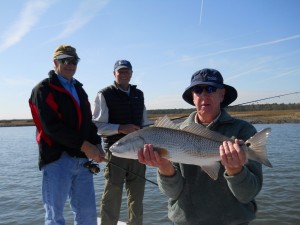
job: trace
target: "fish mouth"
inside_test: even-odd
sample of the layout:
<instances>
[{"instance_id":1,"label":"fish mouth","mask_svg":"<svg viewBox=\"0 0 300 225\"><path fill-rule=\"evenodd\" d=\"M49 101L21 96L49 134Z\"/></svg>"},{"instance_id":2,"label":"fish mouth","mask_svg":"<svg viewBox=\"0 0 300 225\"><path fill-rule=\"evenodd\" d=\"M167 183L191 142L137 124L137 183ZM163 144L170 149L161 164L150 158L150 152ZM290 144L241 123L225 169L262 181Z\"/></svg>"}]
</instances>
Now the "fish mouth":
<instances>
[{"instance_id":1,"label":"fish mouth","mask_svg":"<svg viewBox=\"0 0 300 225\"><path fill-rule=\"evenodd\" d=\"M115 153L122 153L123 151L121 146L119 146L118 142L117 142L113 144L109 149L110 152Z\"/></svg>"},{"instance_id":2,"label":"fish mouth","mask_svg":"<svg viewBox=\"0 0 300 225\"><path fill-rule=\"evenodd\" d=\"M116 145L114 144L108 149L112 152L116 152Z\"/></svg>"}]
</instances>

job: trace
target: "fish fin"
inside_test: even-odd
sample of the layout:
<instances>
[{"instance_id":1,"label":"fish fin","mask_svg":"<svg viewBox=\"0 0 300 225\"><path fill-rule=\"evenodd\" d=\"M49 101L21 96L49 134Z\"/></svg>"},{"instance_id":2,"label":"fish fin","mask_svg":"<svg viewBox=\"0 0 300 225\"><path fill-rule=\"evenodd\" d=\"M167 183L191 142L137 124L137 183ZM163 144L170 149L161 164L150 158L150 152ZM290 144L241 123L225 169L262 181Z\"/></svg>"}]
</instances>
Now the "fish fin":
<instances>
[{"instance_id":1,"label":"fish fin","mask_svg":"<svg viewBox=\"0 0 300 225\"><path fill-rule=\"evenodd\" d=\"M249 151L246 151L249 159L252 159L257 161L269 167L272 167L272 165L268 159L267 156L267 152L266 145L267 139L271 131L271 128L265 128L257 133L252 137L245 142L245 144L249 149Z\"/></svg>"},{"instance_id":2,"label":"fish fin","mask_svg":"<svg viewBox=\"0 0 300 225\"><path fill-rule=\"evenodd\" d=\"M220 167L220 162L214 162L213 164L205 165L201 165L202 170L206 172L210 178L211 177L213 180L217 180Z\"/></svg>"},{"instance_id":3,"label":"fish fin","mask_svg":"<svg viewBox=\"0 0 300 225\"><path fill-rule=\"evenodd\" d=\"M169 159L170 158L169 151L168 150L163 148L157 147L156 148L154 145L153 150L158 152L161 157L164 158Z\"/></svg>"},{"instance_id":4,"label":"fish fin","mask_svg":"<svg viewBox=\"0 0 300 225\"><path fill-rule=\"evenodd\" d=\"M181 130L200 136L201 136L208 139L219 142L227 141L231 141L233 140L221 134L211 130L201 125L194 123L182 128Z\"/></svg>"},{"instance_id":5,"label":"fish fin","mask_svg":"<svg viewBox=\"0 0 300 225\"><path fill-rule=\"evenodd\" d=\"M156 120L153 126L155 127L159 127L172 129L179 130L179 125L178 125L172 121L171 121L167 115L163 116L165 117L161 117Z\"/></svg>"}]
</instances>

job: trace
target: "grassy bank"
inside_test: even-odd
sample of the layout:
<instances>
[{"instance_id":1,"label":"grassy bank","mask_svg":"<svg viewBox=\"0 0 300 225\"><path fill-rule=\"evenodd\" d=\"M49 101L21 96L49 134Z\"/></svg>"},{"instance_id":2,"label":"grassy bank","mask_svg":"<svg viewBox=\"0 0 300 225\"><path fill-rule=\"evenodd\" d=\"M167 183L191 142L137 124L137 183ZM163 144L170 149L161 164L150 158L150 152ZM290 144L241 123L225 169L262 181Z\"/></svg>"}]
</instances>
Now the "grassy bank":
<instances>
[{"instance_id":1,"label":"grassy bank","mask_svg":"<svg viewBox=\"0 0 300 225\"><path fill-rule=\"evenodd\" d=\"M232 112L231 114L239 118L241 118L251 122L255 124L260 123L266 123L264 124L271 123L300 123L300 110L270 110L268 111L264 111L244 112Z\"/></svg>"},{"instance_id":2,"label":"grassy bank","mask_svg":"<svg viewBox=\"0 0 300 225\"><path fill-rule=\"evenodd\" d=\"M32 120L30 119L18 119L20 120L15 119L13 120L0 120L0 127L7 127L24 126L32 126L34 125Z\"/></svg>"},{"instance_id":3,"label":"grassy bank","mask_svg":"<svg viewBox=\"0 0 300 225\"><path fill-rule=\"evenodd\" d=\"M236 112L230 112L230 114L238 118L240 118L249 121L250 123L257 124L280 123L300 123L300 110L270 110L268 111L258 111ZM30 119L25 119L23 120L0 120L0 127L25 126L32 126L34 125L32 120ZM151 120L155 120L159 117L166 115L164 114L150 114L148 115ZM188 114L169 114L167 115L171 118L184 117L188 116Z\"/></svg>"},{"instance_id":4,"label":"grassy bank","mask_svg":"<svg viewBox=\"0 0 300 225\"><path fill-rule=\"evenodd\" d=\"M258 111L236 112L230 112L231 115L238 118L243 119L250 122L250 123L257 124L279 123L300 123L300 110L270 110L268 111ZM169 118L174 118L188 116L188 114L168 114ZM152 120L158 119L156 118L160 117L165 115L164 114L149 114L149 118Z\"/></svg>"}]
</instances>

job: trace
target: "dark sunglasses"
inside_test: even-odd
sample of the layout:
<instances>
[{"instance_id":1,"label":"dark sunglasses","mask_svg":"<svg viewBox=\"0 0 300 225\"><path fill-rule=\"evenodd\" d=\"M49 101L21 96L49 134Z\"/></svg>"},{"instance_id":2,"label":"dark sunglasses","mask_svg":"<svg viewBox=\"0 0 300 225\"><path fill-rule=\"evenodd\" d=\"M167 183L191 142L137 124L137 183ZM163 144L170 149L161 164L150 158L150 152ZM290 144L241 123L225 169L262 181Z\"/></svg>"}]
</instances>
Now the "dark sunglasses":
<instances>
[{"instance_id":1,"label":"dark sunglasses","mask_svg":"<svg viewBox=\"0 0 300 225\"><path fill-rule=\"evenodd\" d=\"M206 93L210 93L209 94L213 92L216 92L217 88L218 87L211 86L207 85L209 86L196 86L193 88L193 92L197 94L201 94L205 89Z\"/></svg>"},{"instance_id":2,"label":"dark sunglasses","mask_svg":"<svg viewBox=\"0 0 300 225\"><path fill-rule=\"evenodd\" d=\"M76 59L64 58L65 59L61 59L57 60L59 61L65 65L72 65L70 64L77 66L77 65L79 61L80 60Z\"/></svg>"}]
</instances>

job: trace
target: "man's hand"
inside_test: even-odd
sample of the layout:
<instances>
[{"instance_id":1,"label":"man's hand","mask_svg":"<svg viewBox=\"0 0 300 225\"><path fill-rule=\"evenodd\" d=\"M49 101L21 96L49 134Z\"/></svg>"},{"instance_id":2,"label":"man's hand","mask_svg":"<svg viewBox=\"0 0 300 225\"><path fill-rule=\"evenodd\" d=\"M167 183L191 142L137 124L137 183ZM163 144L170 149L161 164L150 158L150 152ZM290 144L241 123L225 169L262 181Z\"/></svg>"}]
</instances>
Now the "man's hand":
<instances>
[{"instance_id":1,"label":"man's hand","mask_svg":"<svg viewBox=\"0 0 300 225\"><path fill-rule=\"evenodd\" d=\"M153 145L149 144L145 144L143 149L141 148L138 152L138 159L140 163L145 164L149 166L157 167L160 174L166 176L170 176L174 175L175 171L175 169L171 162L168 160L164 158L160 157L159 153L158 152L153 150Z\"/></svg>"},{"instance_id":2,"label":"man's hand","mask_svg":"<svg viewBox=\"0 0 300 225\"><path fill-rule=\"evenodd\" d=\"M246 156L245 151L242 150L240 146L244 142L241 140L235 139L235 142L233 143L230 141L224 141L222 145L221 144L219 149L220 151L221 162L224 166L226 170L226 172L229 176L233 176L241 172L243 168L244 164L246 164L247 160Z\"/></svg>"},{"instance_id":3,"label":"man's hand","mask_svg":"<svg viewBox=\"0 0 300 225\"><path fill-rule=\"evenodd\" d=\"M92 159L98 162L98 163L102 162L105 155L104 151L102 149L101 145L94 145L87 141L84 141L81 147L81 151L84 152L87 157L87 158Z\"/></svg>"}]
</instances>

